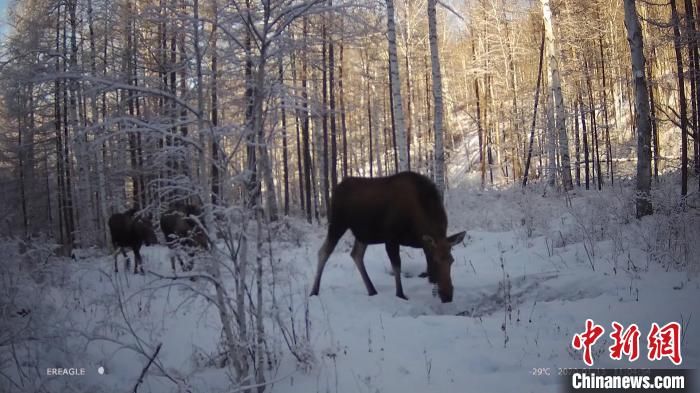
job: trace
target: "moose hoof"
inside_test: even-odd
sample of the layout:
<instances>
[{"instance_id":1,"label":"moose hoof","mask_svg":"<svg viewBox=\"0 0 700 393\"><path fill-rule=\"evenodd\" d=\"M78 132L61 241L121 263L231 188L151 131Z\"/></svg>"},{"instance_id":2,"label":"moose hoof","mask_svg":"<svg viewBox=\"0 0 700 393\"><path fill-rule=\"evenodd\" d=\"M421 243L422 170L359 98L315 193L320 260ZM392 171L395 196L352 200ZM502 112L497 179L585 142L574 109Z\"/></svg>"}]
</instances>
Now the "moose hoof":
<instances>
[{"instance_id":1,"label":"moose hoof","mask_svg":"<svg viewBox=\"0 0 700 393\"><path fill-rule=\"evenodd\" d=\"M316 288L314 291L313 289L309 295L310 297L313 296L318 296L319 292Z\"/></svg>"},{"instance_id":2,"label":"moose hoof","mask_svg":"<svg viewBox=\"0 0 700 393\"><path fill-rule=\"evenodd\" d=\"M368 295L370 296L374 296L377 295L377 291L374 289L372 289L368 291Z\"/></svg>"},{"instance_id":3,"label":"moose hoof","mask_svg":"<svg viewBox=\"0 0 700 393\"><path fill-rule=\"evenodd\" d=\"M396 296L404 300L408 300L408 298L402 293L400 294L396 294Z\"/></svg>"}]
</instances>

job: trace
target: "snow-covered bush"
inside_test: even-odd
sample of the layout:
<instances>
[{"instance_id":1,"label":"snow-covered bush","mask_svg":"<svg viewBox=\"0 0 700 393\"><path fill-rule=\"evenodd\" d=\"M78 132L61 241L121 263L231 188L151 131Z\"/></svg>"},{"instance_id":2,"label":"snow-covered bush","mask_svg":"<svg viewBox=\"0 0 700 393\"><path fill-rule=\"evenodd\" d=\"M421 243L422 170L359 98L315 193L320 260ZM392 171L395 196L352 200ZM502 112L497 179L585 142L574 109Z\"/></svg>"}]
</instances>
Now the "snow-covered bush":
<instances>
[{"instance_id":1,"label":"snow-covered bush","mask_svg":"<svg viewBox=\"0 0 700 393\"><path fill-rule=\"evenodd\" d=\"M659 263L667 269L686 270L690 273L697 274L700 270L700 219L700 211L698 207L686 201L682 203L679 199L676 178L661 178L658 187L652 192L652 202L654 209L654 214L643 221L640 236L652 260ZM689 194L689 200L693 201L697 197L698 191Z\"/></svg>"},{"instance_id":2,"label":"snow-covered bush","mask_svg":"<svg viewBox=\"0 0 700 393\"><path fill-rule=\"evenodd\" d=\"M70 287L65 267L70 263L68 258L58 258L51 255L54 247L48 243L3 238L0 242L0 252L3 257L3 267L0 271L0 374L0 391L33 392L66 391L78 392L95 391L85 379L47 378L46 368L63 367L67 364L79 364L82 360L82 352L74 350L76 335L74 314L81 299L77 296L66 296Z\"/></svg>"}]
</instances>

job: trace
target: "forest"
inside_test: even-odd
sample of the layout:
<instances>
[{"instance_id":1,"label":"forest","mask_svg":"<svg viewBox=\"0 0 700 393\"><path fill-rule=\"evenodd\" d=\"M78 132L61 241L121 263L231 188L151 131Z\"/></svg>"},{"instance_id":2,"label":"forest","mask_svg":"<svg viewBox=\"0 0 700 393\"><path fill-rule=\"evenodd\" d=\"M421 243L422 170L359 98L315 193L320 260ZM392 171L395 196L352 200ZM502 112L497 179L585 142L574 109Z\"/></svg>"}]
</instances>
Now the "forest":
<instances>
[{"instance_id":1,"label":"forest","mask_svg":"<svg viewBox=\"0 0 700 393\"><path fill-rule=\"evenodd\" d=\"M0 182L0 390L11 392L236 392L455 391L474 380L491 387L483 391L556 390L556 379L527 377L532 367L578 367L583 363L569 341L588 319L641 324L677 320L683 329L684 368L700 367L700 334L697 328L700 256L700 0L11 0L6 7L0 44ZM383 250L368 248L367 266L381 296L367 297L348 255L353 245L347 234L330 259L320 296L308 297L336 186L348 177L380 178L407 170L432 179L448 213L449 232L468 231L453 251L454 302L441 305L420 274L426 265L421 250L402 248L403 272L392 271ZM138 251L119 254L109 218L124 212L158 236ZM172 247L162 218L187 205L185 221L199 237L185 247ZM47 377L47 367L85 367L86 378ZM394 275L403 276L408 300L393 298ZM146 269L140 276L120 267L125 259ZM628 367L630 363L615 362L598 352L603 367ZM660 367L667 364L644 359L635 367Z\"/></svg>"}]
</instances>

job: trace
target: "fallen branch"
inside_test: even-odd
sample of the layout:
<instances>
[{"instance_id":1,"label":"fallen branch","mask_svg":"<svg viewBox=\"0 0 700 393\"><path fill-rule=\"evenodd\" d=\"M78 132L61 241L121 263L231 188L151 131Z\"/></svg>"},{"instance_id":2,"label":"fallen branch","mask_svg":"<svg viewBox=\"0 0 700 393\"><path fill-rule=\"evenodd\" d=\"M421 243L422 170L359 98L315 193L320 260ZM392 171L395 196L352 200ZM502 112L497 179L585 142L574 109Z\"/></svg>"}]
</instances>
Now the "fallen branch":
<instances>
[{"instance_id":1,"label":"fallen branch","mask_svg":"<svg viewBox=\"0 0 700 393\"><path fill-rule=\"evenodd\" d=\"M133 392L136 393L140 384L143 382L143 379L149 368L157 356L162 346L162 343L159 343L155 351L151 357L150 357L149 361L143 369L135 386L134 387Z\"/></svg>"}]
</instances>

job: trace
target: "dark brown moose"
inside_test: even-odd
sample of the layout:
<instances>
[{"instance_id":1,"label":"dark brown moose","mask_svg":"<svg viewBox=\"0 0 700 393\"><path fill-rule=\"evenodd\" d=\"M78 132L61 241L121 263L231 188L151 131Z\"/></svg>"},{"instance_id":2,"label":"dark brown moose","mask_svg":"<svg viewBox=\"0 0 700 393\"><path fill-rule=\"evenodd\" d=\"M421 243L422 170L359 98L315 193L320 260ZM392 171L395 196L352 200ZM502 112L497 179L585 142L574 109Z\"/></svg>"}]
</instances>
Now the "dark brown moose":
<instances>
[{"instance_id":1,"label":"dark brown moose","mask_svg":"<svg viewBox=\"0 0 700 393\"><path fill-rule=\"evenodd\" d=\"M412 172L402 172L392 176L377 178L346 178L335 188L330 206L328 234L318 253L318 265L314 283L310 296L318 295L322 273L326 262L342 236L349 228L354 235L355 241L351 255L361 275L369 295L373 296L377 293L366 271L363 258L368 244L384 244L393 268L397 296L406 300L401 281L401 262L399 252L400 245L423 249L426 256L428 280L437 285L441 302L451 302L453 297L453 287L451 279L451 266L454 260L451 254L451 247L463 240L465 231L446 237L447 223L447 216L439 193L434 183L426 177Z\"/></svg>"},{"instance_id":2,"label":"dark brown moose","mask_svg":"<svg viewBox=\"0 0 700 393\"><path fill-rule=\"evenodd\" d=\"M208 249L208 239L203 229L198 221L202 214L201 210L197 205L176 203L165 213L161 215L160 222L161 229L165 237L167 245L173 249L184 249L188 254L190 260L187 265L183 262L179 255L176 254L178 260L183 271L192 269L194 256L196 248ZM171 267L175 272L175 256L171 256Z\"/></svg>"},{"instance_id":3,"label":"dark brown moose","mask_svg":"<svg viewBox=\"0 0 700 393\"><path fill-rule=\"evenodd\" d=\"M138 208L133 208L123 213L116 213L111 216L108 221L112 242L115 249L114 260L115 272L118 272L117 259L120 250L126 259L125 264L125 269L128 270L129 266L129 260L125 248L130 248L133 250L135 259L134 270L135 274L139 272L143 273L142 259L140 251L142 245L150 246L158 243L156 235L149 219L134 216Z\"/></svg>"}]
</instances>

